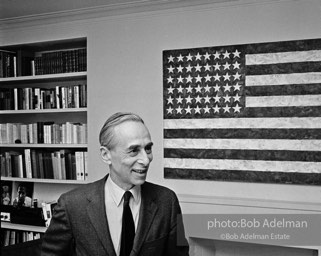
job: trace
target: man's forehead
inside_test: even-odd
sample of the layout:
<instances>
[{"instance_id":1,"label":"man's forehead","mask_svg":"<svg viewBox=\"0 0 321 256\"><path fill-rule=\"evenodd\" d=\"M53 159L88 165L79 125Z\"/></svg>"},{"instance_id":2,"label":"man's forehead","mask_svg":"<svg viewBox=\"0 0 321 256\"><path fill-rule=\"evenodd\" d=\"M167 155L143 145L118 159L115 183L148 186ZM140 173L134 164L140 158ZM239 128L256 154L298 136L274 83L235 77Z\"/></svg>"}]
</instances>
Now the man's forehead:
<instances>
[{"instance_id":1,"label":"man's forehead","mask_svg":"<svg viewBox=\"0 0 321 256\"><path fill-rule=\"evenodd\" d=\"M122 137L126 137L127 139L132 137L143 136L150 136L148 128L143 123L135 121L125 121L125 122L120 124L115 127L114 128L114 135L118 137L118 136Z\"/></svg>"},{"instance_id":2,"label":"man's forehead","mask_svg":"<svg viewBox=\"0 0 321 256\"><path fill-rule=\"evenodd\" d=\"M148 144L152 143L150 134L147 128L143 123L135 121L127 121L121 124L120 124L114 128L114 142L120 146L128 148L130 147L139 146L145 146Z\"/></svg>"}]
</instances>

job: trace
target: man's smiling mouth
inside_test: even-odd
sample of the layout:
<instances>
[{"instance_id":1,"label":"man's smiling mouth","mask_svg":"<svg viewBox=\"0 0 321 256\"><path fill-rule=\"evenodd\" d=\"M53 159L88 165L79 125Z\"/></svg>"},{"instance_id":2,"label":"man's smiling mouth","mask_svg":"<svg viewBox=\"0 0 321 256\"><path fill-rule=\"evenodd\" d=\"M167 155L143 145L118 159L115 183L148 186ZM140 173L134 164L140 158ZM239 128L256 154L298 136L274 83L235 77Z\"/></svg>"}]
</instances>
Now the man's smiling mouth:
<instances>
[{"instance_id":1,"label":"man's smiling mouth","mask_svg":"<svg viewBox=\"0 0 321 256\"><path fill-rule=\"evenodd\" d=\"M147 172L147 169L134 169L131 171L141 174L143 174Z\"/></svg>"}]
</instances>

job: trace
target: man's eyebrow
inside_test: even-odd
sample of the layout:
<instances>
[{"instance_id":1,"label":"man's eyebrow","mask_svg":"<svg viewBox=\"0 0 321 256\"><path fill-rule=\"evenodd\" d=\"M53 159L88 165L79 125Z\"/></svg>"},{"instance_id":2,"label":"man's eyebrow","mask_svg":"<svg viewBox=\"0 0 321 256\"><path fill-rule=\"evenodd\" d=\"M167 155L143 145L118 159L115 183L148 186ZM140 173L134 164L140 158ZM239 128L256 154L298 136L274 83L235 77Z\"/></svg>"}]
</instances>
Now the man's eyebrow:
<instances>
[{"instance_id":1,"label":"man's eyebrow","mask_svg":"<svg viewBox=\"0 0 321 256\"><path fill-rule=\"evenodd\" d=\"M145 146L150 146L150 147L154 145L154 143L152 142L149 143Z\"/></svg>"},{"instance_id":2,"label":"man's eyebrow","mask_svg":"<svg viewBox=\"0 0 321 256\"><path fill-rule=\"evenodd\" d=\"M142 145L134 144L132 146L131 144L128 148L128 150L130 150L135 149L140 147ZM149 143L144 147L149 147L153 146L153 144L155 143L151 142Z\"/></svg>"},{"instance_id":3,"label":"man's eyebrow","mask_svg":"<svg viewBox=\"0 0 321 256\"><path fill-rule=\"evenodd\" d=\"M140 145L134 144L132 146L131 144L128 148L128 150L136 149L136 148L140 147Z\"/></svg>"}]
</instances>

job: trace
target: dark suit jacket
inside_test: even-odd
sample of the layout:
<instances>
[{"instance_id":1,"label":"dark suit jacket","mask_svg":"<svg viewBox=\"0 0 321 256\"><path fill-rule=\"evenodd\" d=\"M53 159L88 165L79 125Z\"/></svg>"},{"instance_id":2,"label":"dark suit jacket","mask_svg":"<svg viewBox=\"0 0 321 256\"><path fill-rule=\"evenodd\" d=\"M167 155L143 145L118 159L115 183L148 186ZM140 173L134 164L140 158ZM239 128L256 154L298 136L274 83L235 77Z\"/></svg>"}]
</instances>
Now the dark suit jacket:
<instances>
[{"instance_id":1,"label":"dark suit jacket","mask_svg":"<svg viewBox=\"0 0 321 256\"><path fill-rule=\"evenodd\" d=\"M109 231L105 207L105 202L104 185L108 175L102 179L90 184L82 186L70 192L63 194L59 199L50 224L43 238L42 251L42 256L55 255L99 256L116 256ZM171 255L175 256L180 255L188 255L188 245L184 246L177 246L177 215L181 213L179 203L175 193L167 188L146 182L141 186L142 200L139 221L132 251L131 256L144 256Z\"/></svg>"}]
</instances>

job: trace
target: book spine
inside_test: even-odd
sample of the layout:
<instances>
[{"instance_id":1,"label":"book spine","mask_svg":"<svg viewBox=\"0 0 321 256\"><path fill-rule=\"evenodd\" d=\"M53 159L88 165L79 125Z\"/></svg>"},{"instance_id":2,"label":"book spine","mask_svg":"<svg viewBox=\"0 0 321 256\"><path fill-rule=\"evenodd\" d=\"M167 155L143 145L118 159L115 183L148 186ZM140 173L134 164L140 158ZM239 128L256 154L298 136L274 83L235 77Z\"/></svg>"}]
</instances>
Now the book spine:
<instances>
[{"instance_id":1,"label":"book spine","mask_svg":"<svg viewBox=\"0 0 321 256\"><path fill-rule=\"evenodd\" d=\"M66 180L66 150L62 149L60 151L60 155L61 171L61 178L64 180Z\"/></svg>"},{"instance_id":2,"label":"book spine","mask_svg":"<svg viewBox=\"0 0 321 256\"><path fill-rule=\"evenodd\" d=\"M32 178L32 171L31 154L31 150L29 149L24 149L25 163L26 173L26 177L28 178Z\"/></svg>"},{"instance_id":3,"label":"book spine","mask_svg":"<svg viewBox=\"0 0 321 256\"><path fill-rule=\"evenodd\" d=\"M21 153L19 156L18 154L18 167L19 165L18 170L18 177L23 178L24 178L24 170L23 157Z\"/></svg>"},{"instance_id":4,"label":"book spine","mask_svg":"<svg viewBox=\"0 0 321 256\"><path fill-rule=\"evenodd\" d=\"M75 152L76 164L76 170L77 178L75 179L80 180L84 180L84 161L83 152L79 151L77 151Z\"/></svg>"}]
</instances>

